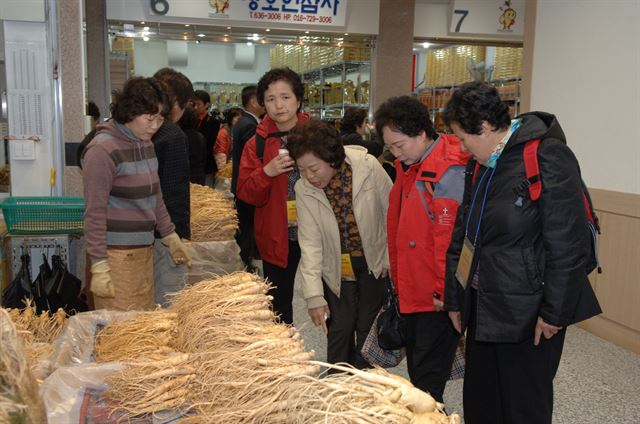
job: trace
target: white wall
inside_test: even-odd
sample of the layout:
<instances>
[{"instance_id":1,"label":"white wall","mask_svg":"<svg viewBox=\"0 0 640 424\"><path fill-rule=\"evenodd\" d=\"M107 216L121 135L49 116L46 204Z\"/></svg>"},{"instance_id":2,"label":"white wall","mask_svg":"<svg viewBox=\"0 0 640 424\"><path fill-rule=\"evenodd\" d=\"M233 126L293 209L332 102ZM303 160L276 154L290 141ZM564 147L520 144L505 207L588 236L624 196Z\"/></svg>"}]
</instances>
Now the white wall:
<instances>
[{"instance_id":1,"label":"white wall","mask_svg":"<svg viewBox=\"0 0 640 424\"><path fill-rule=\"evenodd\" d=\"M584 180L588 186L608 190L640 194L640 0L538 0L532 77L531 110L544 110L557 115L567 137L568 143L580 161Z\"/></svg>"},{"instance_id":2,"label":"white wall","mask_svg":"<svg viewBox=\"0 0 640 424\"><path fill-rule=\"evenodd\" d=\"M44 22L45 18L45 7L44 0L0 0L0 20L28 21L39 22Z\"/></svg>"},{"instance_id":3,"label":"white wall","mask_svg":"<svg viewBox=\"0 0 640 424\"><path fill-rule=\"evenodd\" d=\"M256 83L265 72L270 69L269 46L256 45L254 67L237 69L233 68L234 58L234 44L228 44L202 42L199 44L189 41L188 46L188 66L171 66L176 70L183 73L193 82L220 82L243 83ZM147 42L136 40L134 45L135 53L135 75L152 76L158 69L168 66L167 47L165 41L151 41Z\"/></svg>"}]
</instances>

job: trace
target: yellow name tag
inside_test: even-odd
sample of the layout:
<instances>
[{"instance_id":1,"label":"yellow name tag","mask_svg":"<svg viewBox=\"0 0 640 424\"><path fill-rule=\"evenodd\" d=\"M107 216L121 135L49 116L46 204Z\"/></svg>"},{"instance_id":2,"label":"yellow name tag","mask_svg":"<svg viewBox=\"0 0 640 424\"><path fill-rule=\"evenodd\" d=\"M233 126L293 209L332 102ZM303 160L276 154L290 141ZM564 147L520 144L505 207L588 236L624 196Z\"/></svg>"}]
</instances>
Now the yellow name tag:
<instances>
[{"instance_id":1,"label":"yellow name tag","mask_svg":"<svg viewBox=\"0 0 640 424\"><path fill-rule=\"evenodd\" d=\"M287 203L287 213L288 225L291 226L296 226L297 224L297 214L296 201L294 200L288 200Z\"/></svg>"},{"instance_id":2,"label":"yellow name tag","mask_svg":"<svg viewBox=\"0 0 640 424\"><path fill-rule=\"evenodd\" d=\"M354 271L352 266L350 254L344 252L341 256L341 279L345 281L354 281L356 280Z\"/></svg>"},{"instance_id":3,"label":"yellow name tag","mask_svg":"<svg viewBox=\"0 0 640 424\"><path fill-rule=\"evenodd\" d=\"M475 248L469 239L465 238L455 275L457 279L463 287L465 290L469 280L475 249Z\"/></svg>"}]
</instances>

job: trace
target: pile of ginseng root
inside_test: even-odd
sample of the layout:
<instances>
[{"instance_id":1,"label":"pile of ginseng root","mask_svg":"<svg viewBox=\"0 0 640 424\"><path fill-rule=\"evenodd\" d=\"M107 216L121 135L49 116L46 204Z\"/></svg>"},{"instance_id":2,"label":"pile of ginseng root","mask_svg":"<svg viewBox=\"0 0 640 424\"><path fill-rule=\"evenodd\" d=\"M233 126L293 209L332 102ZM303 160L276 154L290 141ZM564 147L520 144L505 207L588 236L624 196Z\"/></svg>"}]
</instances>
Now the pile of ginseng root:
<instances>
[{"instance_id":1,"label":"pile of ginseng root","mask_svg":"<svg viewBox=\"0 0 640 424\"><path fill-rule=\"evenodd\" d=\"M18 336L22 339L24 350L32 370L36 374L38 374L37 370L41 360L48 358L53 352L55 348L54 342L62 330L67 320L68 316L66 312L62 309L52 314L46 311L38 314L35 306L30 299L25 299L25 308L21 309L8 309L7 313L15 325Z\"/></svg>"},{"instance_id":2,"label":"pile of ginseng root","mask_svg":"<svg viewBox=\"0 0 640 424\"><path fill-rule=\"evenodd\" d=\"M220 241L233 240L238 227L237 213L231 200L225 198L223 194L209 187L196 184L190 184L190 213L191 241L195 242Z\"/></svg>"},{"instance_id":3,"label":"pile of ginseng root","mask_svg":"<svg viewBox=\"0 0 640 424\"><path fill-rule=\"evenodd\" d=\"M236 273L204 280L173 295L170 308L143 313L105 327L96 337L96 361L122 361L125 366L107 379L108 389L104 394L122 422L147 414L162 416L169 411L180 412L180 423L401 423L459 424L458 415L446 416L442 408L431 396L417 389L404 379L380 369L361 371L346 365L334 365L314 360L314 351L306 351L300 333L293 327L280 323L270 308L269 284L252 273ZM334 369L340 373L319 375L322 367Z\"/></svg>"},{"instance_id":4,"label":"pile of ginseng root","mask_svg":"<svg viewBox=\"0 0 640 424\"><path fill-rule=\"evenodd\" d=\"M29 364L29 358L25 354L23 343L7 310L0 308L0 423L17 423L38 424L46 422L43 405L38 393L38 385L31 371Z\"/></svg>"}]
</instances>

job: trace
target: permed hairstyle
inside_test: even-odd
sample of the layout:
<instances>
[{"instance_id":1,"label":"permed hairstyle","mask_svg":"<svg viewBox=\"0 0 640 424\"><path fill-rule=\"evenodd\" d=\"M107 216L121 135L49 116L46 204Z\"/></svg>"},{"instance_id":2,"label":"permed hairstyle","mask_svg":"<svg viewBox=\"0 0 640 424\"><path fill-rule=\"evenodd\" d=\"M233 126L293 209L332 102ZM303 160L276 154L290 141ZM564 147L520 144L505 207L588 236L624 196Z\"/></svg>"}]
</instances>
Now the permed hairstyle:
<instances>
[{"instance_id":1,"label":"permed hairstyle","mask_svg":"<svg viewBox=\"0 0 640 424\"><path fill-rule=\"evenodd\" d=\"M444 122L448 127L453 123L457 123L465 133L470 134L478 135L482 133L482 122L485 121L497 130L505 129L509 127L511 122L508 106L501 100L495 87L485 82L470 82L462 85L454 91L450 99L445 106L442 116Z\"/></svg>"},{"instance_id":2,"label":"permed hairstyle","mask_svg":"<svg viewBox=\"0 0 640 424\"><path fill-rule=\"evenodd\" d=\"M382 136L384 127L388 127L392 130L401 132L411 137L418 136L423 130L429 139L435 140L438 136L434 128L430 118L428 108L416 99L409 96L392 97L380 105L374 116L377 133Z\"/></svg>"},{"instance_id":3,"label":"permed hairstyle","mask_svg":"<svg viewBox=\"0 0 640 424\"><path fill-rule=\"evenodd\" d=\"M252 97L257 97L257 86L255 85L248 85L243 88L241 92L241 100L242 104L245 109L248 107L250 101Z\"/></svg>"},{"instance_id":4,"label":"permed hairstyle","mask_svg":"<svg viewBox=\"0 0 640 424\"><path fill-rule=\"evenodd\" d=\"M345 112L341 125L341 133L349 133L356 132L357 127L361 126L364 122L367 117L367 110L360 108L348 108Z\"/></svg>"},{"instance_id":5,"label":"permed hairstyle","mask_svg":"<svg viewBox=\"0 0 640 424\"><path fill-rule=\"evenodd\" d=\"M262 106L264 106L264 96L266 91L272 83L279 81L287 82L290 86L297 100L300 104L299 110L301 109L304 95L304 88L299 75L287 67L282 68L275 68L265 73L258 82L257 89L257 97L258 103Z\"/></svg>"},{"instance_id":6,"label":"permed hairstyle","mask_svg":"<svg viewBox=\"0 0 640 424\"><path fill-rule=\"evenodd\" d=\"M344 161L346 156L344 147L340 136L334 127L320 120L313 119L300 124L292 129L289 133L287 139L287 148L291 157L296 160L306 153L311 153L320 159L330 164L333 169L339 169Z\"/></svg>"},{"instance_id":7,"label":"permed hairstyle","mask_svg":"<svg viewBox=\"0 0 640 424\"><path fill-rule=\"evenodd\" d=\"M166 84L171 104L177 101L179 108L184 109L194 96L194 90L191 82L185 75L170 68L163 68L154 73L154 78L162 81Z\"/></svg>"},{"instance_id":8,"label":"permed hairstyle","mask_svg":"<svg viewBox=\"0 0 640 424\"><path fill-rule=\"evenodd\" d=\"M158 108L160 104L160 113L166 118L170 109L169 101L164 84L154 78L133 77L126 82L123 88L117 95L116 99L111 108L111 115L116 122L123 124L130 122L137 117L145 114L154 115L158 113Z\"/></svg>"},{"instance_id":9,"label":"permed hairstyle","mask_svg":"<svg viewBox=\"0 0 640 424\"><path fill-rule=\"evenodd\" d=\"M194 95L194 100L199 100L203 102L204 104L208 104L211 103L210 94L207 92L203 90L195 90Z\"/></svg>"}]
</instances>

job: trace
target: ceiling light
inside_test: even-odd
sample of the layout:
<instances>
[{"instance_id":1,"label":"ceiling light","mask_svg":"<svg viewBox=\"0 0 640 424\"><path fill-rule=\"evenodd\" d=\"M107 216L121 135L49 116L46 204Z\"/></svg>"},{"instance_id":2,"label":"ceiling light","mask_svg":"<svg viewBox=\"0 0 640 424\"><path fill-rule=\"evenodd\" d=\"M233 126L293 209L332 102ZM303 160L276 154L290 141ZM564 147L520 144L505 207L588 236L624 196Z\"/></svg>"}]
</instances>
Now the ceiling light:
<instances>
[{"instance_id":1,"label":"ceiling light","mask_svg":"<svg viewBox=\"0 0 640 424\"><path fill-rule=\"evenodd\" d=\"M348 33L344 33L345 36L348 36L350 34Z\"/></svg>"},{"instance_id":2,"label":"ceiling light","mask_svg":"<svg viewBox=\"0 0 640 424\"><path fill-rule=\"evenodd\" d=\"M224 42L228 42L228 38L224 37L223 40Z\"/></svg>"},{"instance_id":3,"label":"ceiling light","mask_svg":"<svg viewBox=\"0 0 640 424\"><path fill-rule=\"evenodd\" d=\"M141 21L140 23L141 25L145 25L145 21Z\"/></svg>"},{"instance_id":4,"label":"ceiling light","mask_svg":"<svg viewBox=\"0 0 640 424\"><path fill-rule=\"evenodd\" d=\"M268 32L272 31L268 28L264 31Z\"/></svg>"},{"instance_id":5,"label":"ceiling light","mask_svg":"<svg viewBox=\"0 0 640 424\"><path fill-rule=\"evenodd\" d=\"M309 31L305 31L305 34L309 34Z\"/></svg>"},{"instance_id":6,"label":"ceiling light","mask_svg":"<svg viewBox=\"0 0 640 424\"><path fill-rule=\"evenodd\" d=\"M149 31L150 29L150 27L146 26L142 29L145 31Z\"/></svg>"},{"instance_id":7,"label":"ceiling light","mask_svg":"<svg viewBox=\"0 0 640 424\"><path fill-rule=\"evenodd\" d=\"M224 37L228 37L229 35L228 34L224 34Z\"/></svg>"},{"instance_id":8,"label":"ceiling light","mask_svg":"<svg viewBox=\"0 0 640 424\"><path fill-rule=\"evenodd\" d=\"M266 43L266 39L264 38L262 38L261 41L262 44L265 44Z\"/></svg>"},{"instance_id":9,"label":"ceiling light","mask_svg":"<svg viewBox=\"0 0 640 424\"><path fill-rule=\"evenodd\" d=\"M186 24L183 26L187 27L190 27L190 24Z\"/></svg>"},{"instance_id":10,"label":"ceiling light","mask_svg":"<svg viewBox=\"0 0 640 424\"><path fill-rule=\"evenodd\" d=\"M189 38L185 35L184 34L183 38L185 41Z\"/></svg>"},{"instance_id":11,"label":"ceiling light","mask_svg":"<svg viewBox=\"0 0 640 424\"><path fill-rule=\"evenodd\" d=\"M196 35L201 38L205 37L205 34L204 33L200 33Z\"/></svg>"},{"instance_id":12,"label":"ceiling light","mask_svg":"<svg viewBox=\"0 0 640 424\"><path fill-rule=\"evenodd\" d=\"M200 44L200 40L196 40L195 42L196 44Z\"/></svg>"},{"instance_id":13,"label":"ceiling light","mask_svg":"<svg viewBox=\"0 0 640 424\"><path fill-rule=\"evenodd\" d=\"M225 29L230 30L231 30L231 27L229 26Z\"/></svg>"},{"instance_id":14,"label":"ceiling light","mask_svg":"<svg viewBox=\"0 0 640 424\"><path fill-rule=\"evenodd\" d=\"M143 36L142 40L143 38L143 42L144 40L145 42L149 41L149 37L147 36Z\"/></svg>"},{"instance_id":15,"label":"ceiling light","mask_svg":"<svg viewBox=\"0 0 640 424\"><path fill-rule=\"evenodd\" d=\"M258 41L260 38L258 34L254 34L248 38L254 41Z\"/></svg>"},{"instance_id":16,"label":"ceiling light","mask_svg":"<svg viewBox=\"0 0 640 424\"><path fill-rule=\"evenodd\" d=\"M246 44L247 46L251 46L254 44L251 42L247 42Z\"/></svg>"},{"instance_id":17,"label":"ceiling light","mask_svg":"<svg viewBox=\"0 0 640 424\"><path fill-rule=\"evenodd\" d=\"M429 48L431 44L427 42L423 42L425 43L422 43L422 47L426 49L428 49Z\"/></svg>"}]
</instances>

